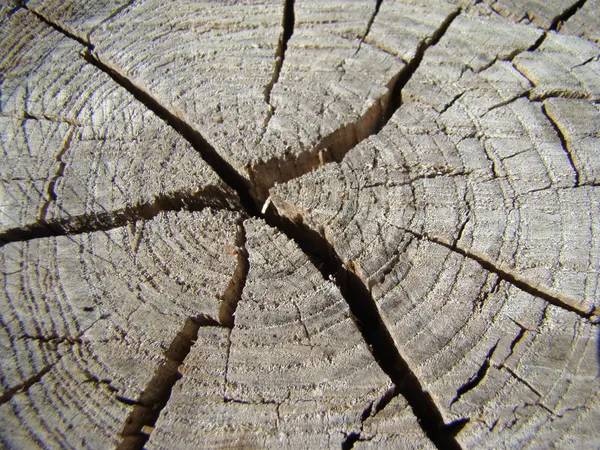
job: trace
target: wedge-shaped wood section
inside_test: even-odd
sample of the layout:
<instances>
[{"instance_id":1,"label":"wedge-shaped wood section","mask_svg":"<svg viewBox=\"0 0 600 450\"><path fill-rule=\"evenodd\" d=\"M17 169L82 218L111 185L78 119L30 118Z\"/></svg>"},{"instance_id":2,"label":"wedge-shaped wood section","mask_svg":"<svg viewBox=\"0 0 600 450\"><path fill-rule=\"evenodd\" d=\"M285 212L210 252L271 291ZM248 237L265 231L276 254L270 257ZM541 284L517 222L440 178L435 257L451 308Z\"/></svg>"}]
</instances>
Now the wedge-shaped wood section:
<instances>
[{"instance_id":1,"label":"wedge-shaped wood section","mask_svg":"<svg viewBox=\"0 0 600 450\"><path fill-rule=\"evenodd\" d=\"M168 386L176 380L178 359L183 359L193 338L194 324L227 322L219 318L235 301L236 286L243 270L235 249L243 244L240 217L233 213L206 209L201 212L163 212L152 221L139 221L128 226L108 231L33 240L5 245L1 250L4 281L1 297L2 325L0 359L2 363L2 390L0 396L0 440L9 448L56 447L112 448L121 442L122 436L139 432L144 412L154 413L168 397Z\"/></svg>"},{"instance_id":2,"label":"wedge-shaped wood section","mask_svg":"<svg viewBox=\"0 0 600 450\"><path fill-rule=\"evenodd\" d=\"M200 337L185 362L183 374L150 437L147 448L250 447L284 447L337 448L348 439L360 440L363 424L378 427L380 410L393 394L391 382L378 366L351 320L348 307L334 284L324 279L297 245L258 219L245 221L249 270L243 294L235 315L235 327L231 330L202 328ZM387 429L381 424L380 436L393 447L410 442L422 446L430 445L403 399L397 396L394 400L399 406L386 409L386 419L403 425L402 429Z\"/></svg>"},{"instance_id":3,"label":"wedge-shaped wood section","mask_svg":"<svg viewBox=\"0 0 600 450\"><path fill-rule=\"evenodd\" d=\"M319 148L313 148L324 138L330 136L328 143L348 147L374 132L389 101L390 91L399 72L427 38L433 35L456 8L441 1L432 6L427 2L397 2L389 7L404 14L388 14L386 4L382 14L378 16L375 2L364 0L347 5L344 1L335 3L278 1L230 5L192 2L177 5L145 0L122 8L89 33L89 43L95 47L91 55L103 66L158 101L172 116L183 120L212 144L218 154L252 184L253 191L263 200L267 197L266 190L275 183L306 172L319 163ZM62 12L52 11L52 20L67 30L72 30L74 1ZM393 25L396 31L393 39L403 43L390 54L376 42ZM370 30L374 33L374 40L365 40ZM34 2L29 9L38 11Z\"/></svg>"},{"instance_id":4,"label":"wedge-shaped wood section","mask_svg":"<svg viewBox=\"0 0 600 450\"><path fill-rule=\"evenodd\" d=\"M340 164L328 164L313 173L279 186L271 190L271 199L279 213L305 228L322 233L347 269L356 273L369 289L384 322L400 351L436 402L447 422L470 418L456 439L468 448L522 447L532 442L558 442L560 446L594 446L597 440L598 382L599 315L597 213L600 197L595 185L594 128L597 106L583 99L579 109L567 109L560 99L528 100L531 87L526 78L507 61L498 61L475 40L470 44L480 49L476 60L448 50L459 44L459 29L469 29L472 18L458 16L438 44L428 50L403 94L404 102L382 131L351 149Z\"/></svg>"},{"instance_id":5,"label":"wedge-shaped wood section","mask_svg":"<svg viewBox=\"0 0 600 450\"><path fill-rule=\"evenodd\" d=\"M141 217L150 218L162 209L177 209L185 205L199 209L207 205L224 208L236 205L235 196L185 140L108 76L85 61L80 53L85 48L58 33L23 8L10 15L4 15L0 32L4 42L19 42L11 47L3 46L0 67L3 76L1 83L0 144L2 148L0 198L0 232L5 241L25 236L24 231L49 226L57 232L113 227Z\"/></svg>"},{"instance_id":6,"label":"wedge-shaped wood section","mask_svg":"<svg viewBox=\"0 0 600 450\"><path fill-rule=\"evenodd\" d=\"M600 50L598 46L582 38L567 36L551 32L537 51L522 53L515 58L515 67L527 77L534 87L531 93L531 98L538 99L560 96L570 98L586 98L596 102L600 100Z\"/></svg>"}]
</instances>

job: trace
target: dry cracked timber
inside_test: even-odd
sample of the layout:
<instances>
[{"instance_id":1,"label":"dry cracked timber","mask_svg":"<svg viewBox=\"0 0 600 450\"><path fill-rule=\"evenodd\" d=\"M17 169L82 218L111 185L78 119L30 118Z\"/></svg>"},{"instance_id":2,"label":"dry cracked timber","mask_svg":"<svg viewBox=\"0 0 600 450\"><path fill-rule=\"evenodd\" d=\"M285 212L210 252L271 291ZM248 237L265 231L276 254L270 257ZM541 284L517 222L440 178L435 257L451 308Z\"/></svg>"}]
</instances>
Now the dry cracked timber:
<instances>
[{"instance_id":1,"label":"dry cracked timber","mask_svg":"<svg viewBox=\"0 0 600 450\"><path fill-rule=\"evenodd\" d=\"M202 2L31 0L0 2L0 141L3 147L0 228L2 275L0 373L0 444L7 448L371 448L595 448L600 440L600 190L600 2L423 0Z\"/></svg>"}]
</instances>

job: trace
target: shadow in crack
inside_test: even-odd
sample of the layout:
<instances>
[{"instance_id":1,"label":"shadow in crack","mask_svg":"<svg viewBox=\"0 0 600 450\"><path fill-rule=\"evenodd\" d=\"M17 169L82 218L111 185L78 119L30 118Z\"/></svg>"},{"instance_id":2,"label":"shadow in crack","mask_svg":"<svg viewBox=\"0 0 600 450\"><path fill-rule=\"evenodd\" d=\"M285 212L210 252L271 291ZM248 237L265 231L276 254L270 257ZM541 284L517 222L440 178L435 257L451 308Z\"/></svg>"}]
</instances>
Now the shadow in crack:
<instances>
[{"instance_id":1,"label":"shadow in crack","mask_svg":"<svg viewBox=\"0 0 600 450\"><path fill-rule=\"evenodd\" d=\"M597 336L596 340L597 350L597 370L598 370L597 374L597 378L600 378L600 325L598 325L597 328Z\"/></svg>"}]
</instances>

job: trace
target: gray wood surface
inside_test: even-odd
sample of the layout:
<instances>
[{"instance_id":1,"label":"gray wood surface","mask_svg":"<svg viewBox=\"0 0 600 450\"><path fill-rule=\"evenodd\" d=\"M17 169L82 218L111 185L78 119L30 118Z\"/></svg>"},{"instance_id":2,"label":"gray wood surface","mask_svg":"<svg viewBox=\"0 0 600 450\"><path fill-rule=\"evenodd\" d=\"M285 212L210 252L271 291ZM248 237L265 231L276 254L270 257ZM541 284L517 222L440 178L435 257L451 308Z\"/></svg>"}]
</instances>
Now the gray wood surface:
<instances>
[{"instance_id":1,"label":"gray wood surface","mask_svg":"<svg viewBox=\"0 0 600 450\"><path fill-rule=\"evenodd\" d=\"M0 2L0 264L4 282L0 294L0 448L437 448L441 449L600 448L600 56L597 1L341 0L156 1L8 0Z\"/></svg>"}]
</instances>

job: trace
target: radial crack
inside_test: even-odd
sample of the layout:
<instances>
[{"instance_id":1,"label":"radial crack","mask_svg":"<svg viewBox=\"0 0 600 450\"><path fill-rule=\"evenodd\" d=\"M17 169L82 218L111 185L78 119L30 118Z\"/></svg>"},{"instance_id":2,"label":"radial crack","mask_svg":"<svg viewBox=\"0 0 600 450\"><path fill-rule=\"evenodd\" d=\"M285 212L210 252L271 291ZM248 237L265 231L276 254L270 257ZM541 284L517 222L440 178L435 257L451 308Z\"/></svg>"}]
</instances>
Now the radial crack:
<instances>
[{"instance_id":1,"label":"radial crack","mask_svg":"<svg viewBox=\"0 0 600 450\"><path fill-rule=\"evenodd\" d=\"M160 213L166 211L199 211L207 207L234 210L237 206L222 189L214 186L209 186L196 193L180 192L159 195L149 201L108 212L77 215L61 219L44 220L19 228L10 229L0 233L0 247L10 242L25 241L46 237L73 235L97 231L104 231L116 228L138 220L149 220L155 217Z\"/></svg>"},{"instance_id":2,"label":"radial crack","mask_svg":"<svg viewBox=\"0 0 600 450\"><path fill-rule=\"evenodd\" d=\"M59 178L63 176L66 165L62 158L65 153L68 149L74 133L74 127L71 125L63 144L55 158L58 165L56 172L52 178L48 181L46 189L46 200L40 210L39 221L45 223L46 221L47 210L52 202L56 201L57 197L55 190L55 185Z\"/></svg>"},{"instance_id":3,"label":"radial crack","mask_svg":"<svg viewBox=\"0 0 600 450\"><path fill-rule=\"evenodd\" d=\"M38 382L57 364L61 357L60 355L57 361L51 364L46 366L36 374L30 377L22 383L19 384L8 390L0 396L0 406L8 402L16 395L21 392L25 391Z\"/></svg>"},{"instance_id":4,"label":"radial crack","mask_svg":"<svg viewBox=\"0 0 600 450\"><path fill-rule=\"evenodd\" d=\"M28 11L34 15L40 20L60 33L86 47L89 49L93 49L94 47L89 41L79 36L65 28L60 24L46 17L37 11L27 6L26 2L22 2L20 6Z\"/></svg>"},{"instance_id":5,"label":"radial crack","mask_svg":"<svg viewBox=\"0 0 600 450\"><path fill-rule=\"evenodd\" d=\"M242 222L238 223L238 233L236 239L236 244L237 248L233 250L237 255L237 266L228 286L223 294L221 306L219 312L219 322L228 327L233 329L235 322L235 313L244 288L249 270L249 259L246 247L246 239L245 230Z\"/></svg>"},{"instance_id":6,"label":"radial crack","mask_svg":"<svg viewBox=\"0 0 600 450\"><path fill-rule=\"evenodd\" d=\"M122 440L116 449L123 450L141 450L149 438L149 434L152 430L162 410L169 400L174 386L182 377L179 368L189 353L198 336L199 329L203 326L221 326L218 322L206 316L189 317L181 330L175 337L165 353L164 360L158 368L141 395L138 400L121 400L134 406L125 423L122 434Z\"/></svg>"},{"instance_id":7,"label":"radial crack","mask_svg":"<svg viewBox=\"0 0 600 450\"><path fill-rule=\"evenodd\" d=\"M440 449L456 449L461 448L455 438L456 429L448 427L444 422L442 415L431 395L421 384L416 374L401 354L383 320L376 303L363 280L343 262L330 242L321 234L311 229L301 221L294 222L277 214L273 209L264 217L268 224L280 230L289 238L295 241L304 252L309 256L324 278L334 280L349 307L352 317L379 366L390 378L401 395L407 400L423 430L432 442ZM347 439L348 445L356 441L360 436L349 435Z\"/></svg>"},{"instance_id":8,"label":"radial crack","mask_svg":"<svg viewBox=\"0 0 600 450\"><path fill-rule=\"evenodd\" d=\"M358 47L355 53L355 56L360 50L362 45L365 41L375 20L377 15L378 15L381 5L383 2L383 0L376 0L376 2L374 10L367 24L365 31L361 37Z\"/></svg>"},{"instance_id":9,"label":"radial crack","mask_svg":"<svg viewBox=\"0 0 600 450\"><path fill-rule=\"evenodd\" d=\"M371 105L364 114L354 121L343 125L328 135L312 148L303 152L299 155L276 157L248 168L250 176L258 203L263 203L268 197L268 192L277 183L283 183L311 172L327 162L341 162L348 152L364 140L380 131L388 122L396 111L401 105L401 91L420 65L427 49L437 44L457 16L461 13L461 9L457 8L449 14L438 29L434 31L431 35L420 42L413 58L395 75L390 79L386 86L386 92Z\"/></svg>"},{"instance_id":10,"label":"radial crack","mask_svg":"<svg viewBox=\"0 0 600 450\"><path fill-rule=\"evenodd\" d=\"M456 395L450 404L451 406L459 400L463 395L472 390L476 388L483 380L486 376L489 370L490 366L490 361L498 345L499 341L497 341L487 354L485 359L483 363L479 369L468 381L458 388Z\"/></svg>"},{"instance_id":11,"label":"radial crack","mask_svg":"<svg viewBox=\"0 0 600 450\"><path fill-rule=\"evenodd\" d=\"M265 122L265 128L267 127L268 123L274 112L274 108L271 103L271 95L273 87L277 84L282 69L289 40L293 34L295 22L294 7L294 0L286 0L284 6L282 24L282 32L279 39L275 55L276 60L275 60L272 78L265 87L264 96L265 102L269 108Z\"/></svg>"},{"instance_id":12,"label":"radial crack","mask_svg":"<svg viewBox=\"0 0 600 450\"><path fill-rule=\"evenodd\" d=\"M580 173L578 168L574 161L573 156L566 138L563 132L557 122L553 118L547 109L546 103L542 103L542 112L548 120L555 131L561 143L561 147L562 147L568 159L570 165L574 172L575 181L573 187L580 187Z\"/></svg>"},{"instance_id":13,"label":"radial crack","mask_svg":"<svg viewBox=\"0 0 600 450\"><path fill-rule=\"evenodd\" d=\"M429 235L416 232L408 229L401 228L406 232L421 240L427 240L445 247L463 256L476 262L486 270L495 274L501 279L513 285L523 291L540 298L560 308L573 312L582 317L588 319L593 323L600 322L600 310L593 305L586 309L577 301L549 290L538 284L533 284L529 281L521 278L518 274L498 266L488 260L485 256L473 253L461 247L448 243L443 240Z\"/></svg>"}]
</instances>

